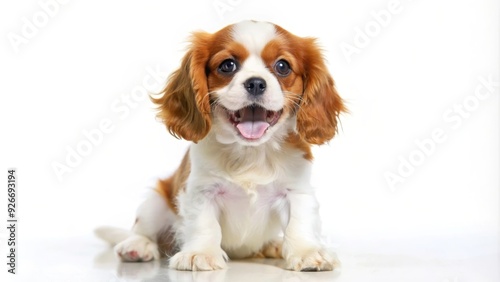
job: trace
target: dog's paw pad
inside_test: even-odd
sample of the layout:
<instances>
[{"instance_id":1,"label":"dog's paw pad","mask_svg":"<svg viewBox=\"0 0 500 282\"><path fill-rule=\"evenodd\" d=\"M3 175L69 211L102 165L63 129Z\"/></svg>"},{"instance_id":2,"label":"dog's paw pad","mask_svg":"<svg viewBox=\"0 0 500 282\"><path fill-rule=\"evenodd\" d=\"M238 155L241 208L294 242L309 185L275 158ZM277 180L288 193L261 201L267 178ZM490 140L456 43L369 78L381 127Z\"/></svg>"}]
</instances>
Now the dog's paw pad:
<instances>
[{"instance_id":1,"label":"dog's paw pad","mask_svg":"<svg viewBox=\"0 0 500 282\"><path fill-rule=\"evenodd\" d=\"M150 261L154 259L159 259L160 256L157 245L146 237L138 235L134 235L116 245L114 249L115 251L122 261L134 262L145 261Z\"/></svg>"},{"instance_id":2,"label":"dog's paw pad","mask_svg":"<svg viewBox=\"0 0 500 282\"><path fill-rule=\"evenodd\" d=\"M130 251L126 253L126 257L130 258L132 260L137 260L139 259L139 255L138 255L137 251Z\"/></svg>"}]
</instances>

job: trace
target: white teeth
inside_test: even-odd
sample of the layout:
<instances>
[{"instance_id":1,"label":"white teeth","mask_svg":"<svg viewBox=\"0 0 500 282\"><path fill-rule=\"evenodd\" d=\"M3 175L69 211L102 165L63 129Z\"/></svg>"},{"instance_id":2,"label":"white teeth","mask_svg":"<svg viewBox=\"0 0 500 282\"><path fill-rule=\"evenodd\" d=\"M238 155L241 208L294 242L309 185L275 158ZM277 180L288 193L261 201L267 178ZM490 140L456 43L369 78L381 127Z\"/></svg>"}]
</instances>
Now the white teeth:
<instances>
[{"instance_id":1,"label":"white teeth","mask_svg":"<svg viewBox=\"0 0 500 282\"><path fill-rule=\"evenodd\" d=\"M276 112L268 111L266 114L266 120L268 123L272 123L276 116Z\"/></svg>"},{"instance_id":2,"label":"white teeth","mask_svg":"<svg viewBox=\"0 0 500 282\"><path fill-rule=\"evenodd\" d=\"M266 118L266 121L269 123L271 123L273 119L274 118L268 115Z\"/></svg>"}]
</instances>

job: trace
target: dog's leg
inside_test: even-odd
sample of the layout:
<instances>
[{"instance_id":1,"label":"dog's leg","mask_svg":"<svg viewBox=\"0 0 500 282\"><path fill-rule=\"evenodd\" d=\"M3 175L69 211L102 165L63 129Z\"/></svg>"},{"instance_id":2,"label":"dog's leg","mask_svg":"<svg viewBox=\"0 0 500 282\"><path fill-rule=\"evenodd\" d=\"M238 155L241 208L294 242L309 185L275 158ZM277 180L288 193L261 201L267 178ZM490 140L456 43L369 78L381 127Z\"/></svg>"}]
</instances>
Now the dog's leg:
<instances>
[{"instance_id":1,"label":"dog's leg","mask_svg":"<svg viewBox=\"0 0 500 282\"><path fill-rule=\"evenodd\" d=\"M178 199L180 203L180 214L182 218L182 224L177 231L178 237L182 241L181 250L170 259L169 266L174 269L195 271L200 270L212 270L221 269L226 266L227 255L221 248L222 233L220 225L218 221L219 210L211 197L200 191L190 191L188 188L185 194L181 194Z\"/></svg>"},{"instance_id":2,"label":"dog's leg","mask_svg":"<svg viewBox=\"0 0 500 282\"><path fill-rule=\"evenodd\" d=\"M320 241L320 222L318 209L319 205L314 195L309 193L290 191L287 196L289 203L289 212L282 215L284 217L282 222L287 222L284 233L283 254L286 261L287 269L298 271L318 271L333 270L335 262L334 258L326 252Z\"/></svg>"},{"instance_id":3,"label":"dog's leg","mask_svg":"<svg viewBox=\"0 0 500 282\"><path fill-rule=\"evenodd\" d=\"M162 196L155 192L141 204L137 210L135 223L132 229L132 234L126 239L117 244L113 249L123 261L148 261L161 258L158 243L159 237L173 224L176 219L176 215L170 209Z\"/></svg>"}]
</instances>

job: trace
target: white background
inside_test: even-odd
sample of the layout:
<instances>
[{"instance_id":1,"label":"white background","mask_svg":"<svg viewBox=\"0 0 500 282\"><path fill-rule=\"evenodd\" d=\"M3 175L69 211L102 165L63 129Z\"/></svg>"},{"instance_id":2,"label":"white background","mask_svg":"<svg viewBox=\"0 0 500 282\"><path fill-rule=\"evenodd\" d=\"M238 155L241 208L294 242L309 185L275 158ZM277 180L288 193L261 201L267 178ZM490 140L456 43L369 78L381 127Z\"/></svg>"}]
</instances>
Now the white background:
<instances>
[{"instance_id":1,"label":"white background","mask_svg":"<svg viewBox=\"0 0 500 282\"><path fill-rule=\"evenodd\" d=\"M342 128L331 144L315 148L314 182L320 202L326 240L342 255L342 250L359 250L409 254L422 257L467 257L498 253L499 211L499 2L493 0L471 1L399 0L398 8L382 26L375 21L375 15L387 11L391 1L216 1L149 1L71 1L60 5L47 22L17 46L11 42L13 34L21 37L27 21L43 20L43 7L36 1L1 2L0 11L0 131L0 165L6 181L7 168L16 167L19 179L18 199L19 237L23 240L44 238L51 240L89 235L96 226L109 224L128 228L132 223L135 209L158 176L166 176L176 168L189 143L172 138L156 119L152 103L143 96L136 99L127 116L112 107L125 105L123 101L141 86L150 69L160 69L163 79L178 67L190 32L200 29L213 32L231 23L246 19L271 21L298 35L318 37L339 91L351 112L341 117ZM83 132L97 129L103 120L110 120L113 127L82 161L59 179L53 168L55 162L65 165L69 147L75 149L86 138ZM431 138L434 130L441 130L445 138L399 183L392 188L384 178L388 171L397 174L402 161L422 153L416 142ZM480 77L493 79L498 84L486 99L474 100L474 93L481 83ZM442 115L460 116L450 112L466 101L468 109L460 122L447 120ZM452 277L460 279L460 273L440 273L433 278L438 281ZM0 198L2 219L6 213L6 192L0 192ZM348 44L358 48L356 54L346 55L342 48ZM1 228L1 253L4 258L6 230ZM361 47L359 37L367 28L370 33ZM30 255L28 249L20 249L25 257ZM228 8L217 11L214 4ZM152 91L159 91L163 85L158 84Z\"/></svg>"}]
</instances>

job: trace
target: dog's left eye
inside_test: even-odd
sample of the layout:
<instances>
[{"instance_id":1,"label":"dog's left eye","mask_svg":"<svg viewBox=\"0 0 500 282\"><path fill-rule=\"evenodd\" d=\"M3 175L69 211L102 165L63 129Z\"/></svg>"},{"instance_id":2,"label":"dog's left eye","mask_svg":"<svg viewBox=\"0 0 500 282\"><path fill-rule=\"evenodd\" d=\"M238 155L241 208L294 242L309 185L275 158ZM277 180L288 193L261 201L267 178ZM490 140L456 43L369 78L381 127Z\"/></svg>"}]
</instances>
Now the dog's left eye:
<instances>
[{"instance_id":1,"label":"dog's left eye","mask_svg":"<svg viewBox=\"0 0 500 282\"><path fill-rule=\"evenodd\" d=\"M290 66L288 62L282 59L276 62L274 66L274 69L279 76L287 76L290 74L291 70Z\"/></svg>"},{"instance_id":2,"label":"dog's left eye","mask_svg":"<svg viewBox=\"0 0 500 282\"><path fill-rule=\"evenodd\" d=\"M219 72L223 73L224 74L230 74L236 71L237 69L237 65L234 59L226 59L220 64L218 68Z\"/></svg>"}]
</instances>

